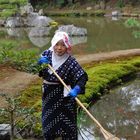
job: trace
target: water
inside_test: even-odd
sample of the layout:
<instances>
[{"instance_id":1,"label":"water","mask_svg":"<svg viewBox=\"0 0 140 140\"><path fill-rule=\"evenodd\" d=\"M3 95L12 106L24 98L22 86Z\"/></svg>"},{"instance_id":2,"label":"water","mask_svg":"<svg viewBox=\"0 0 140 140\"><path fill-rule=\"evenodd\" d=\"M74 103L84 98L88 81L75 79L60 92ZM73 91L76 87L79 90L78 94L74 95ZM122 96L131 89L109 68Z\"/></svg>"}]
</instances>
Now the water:
<instances>
[{"instance_id":1,"label":"water","mask_svg":"<svg viewBox=\"0 0 140 140\"><path fill-rule=\"evenodd\" d=\"M87 54L103 52L108 52L117 50L121 50L139 48L140 40L140 39L136 39L132 34L132 33L134 29L129 29L124 26L125 19L113 20L111 18L83 17L79 18L65 17L54 17L52 18L60 24L58 25L63 25L74 24L74 25L79 27L83 27L87 29L88 35L84 37L72 37L73 47L73 54ZM5 39L10 38L16 40L21 43L21 46L23 49L28 48L38 48L41 52L45 49L49 48L51 40L54 30L53 28L49 37L33 37L29 36L30 32L35 29L31 28L0 28L0 31L2 31L6 32L7 36L6 35Z\"/></svg>"},{"instance_id":2,"label":"water","mask_svg":"<svg viewBox=\"0 0 140 140\"><path fill-rule=\"evenodd\" d=\"M116 134L122 140L139 140L140 138L140 78L138 78L124 85L111 90L110 92L111 93L104 96L96 103L90 108L90 111L97 120L101 123L104 128L113 134ZM103 139L103 137L101 133L99 133L99 130L95 125L89 118L89 117L85 115L84 118L81 118L81 122L80 126L83 131L83 135L86 135L85 138L94 139Z\"/></svg>"},{"instance_id":3,"label":"water","mask_svg":"<svg viewBox=\"0 0 140 140\"><path fill-rule=\"evenodd\" d=\"M57 18L53 18L57 21L62 24L66 24L65 25L69 24L73 24L76 26L82 27L86 28L88 33L87 40L85 38L85 43L83 40L83 43L73 47L75 48L74 52L77 53L81 53L85 54L102 52L107 52L117 50L123 50L127 49L140 48L139 43L140 43L140 39L135 39L133 35L132 36L132 31L135 29L129 29L124 26L125 19L112 20L111 18L104 18L90 17L72 18L61 17ZM80 49L76 48L78 47L82 48Z\"/></svg>"}]
</instances>

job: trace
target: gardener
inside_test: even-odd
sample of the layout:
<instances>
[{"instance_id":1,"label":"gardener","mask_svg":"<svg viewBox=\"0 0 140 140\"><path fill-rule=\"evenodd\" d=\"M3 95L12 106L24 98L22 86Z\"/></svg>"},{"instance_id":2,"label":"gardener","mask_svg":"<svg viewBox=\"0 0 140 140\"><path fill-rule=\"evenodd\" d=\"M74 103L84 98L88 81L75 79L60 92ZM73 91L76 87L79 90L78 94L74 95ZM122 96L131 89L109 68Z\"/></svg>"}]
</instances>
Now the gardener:
<instances>
[{"instance_id":1,"label":"gardener","mask_svg":"<svg viewBox=\"0 0 140 140\"><path fill-rule=\"evenodd\" d=\"M77 130L77 107L76 102L74 98L79 94L84 94L85 90L85 85L88 79L88 77L86 73L78 63L75 59L75 58L70 55L71 47L71 46L68 34L66 32L62 32L58 31L60 32L56 32L51 42L51 47L47 50L42 53L41 57L38 62L41 64L45 63L49 63L57 73L63 80L71 89L69 93L57 78L53 72L48 68L43 69L39 72L39 76L44 78L42 89L43 93L42 98L42 120L43 132L45 139L46 140L53 140L58 137L62 137L63 140L76 140L78 139Z\"/></svg>"}]
</instances>

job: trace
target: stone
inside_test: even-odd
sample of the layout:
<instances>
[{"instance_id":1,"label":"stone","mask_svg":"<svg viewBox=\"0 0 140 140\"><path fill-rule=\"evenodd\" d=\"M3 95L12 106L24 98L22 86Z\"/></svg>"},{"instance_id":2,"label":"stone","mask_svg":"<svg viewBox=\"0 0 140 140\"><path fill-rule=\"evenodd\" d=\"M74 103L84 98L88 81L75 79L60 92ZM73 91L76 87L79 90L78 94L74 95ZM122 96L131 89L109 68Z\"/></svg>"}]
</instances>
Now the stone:
<instances>
[{"instance_id":1,"label":"stone","mask_svg":"<svg viewBox=\"0 0 140 140\"><path fill-rule=\"evenodd\" d=\"M0 124L0 140L10 140L10 136L11 126L8 124Z\"/></svg>"}]
</instances>

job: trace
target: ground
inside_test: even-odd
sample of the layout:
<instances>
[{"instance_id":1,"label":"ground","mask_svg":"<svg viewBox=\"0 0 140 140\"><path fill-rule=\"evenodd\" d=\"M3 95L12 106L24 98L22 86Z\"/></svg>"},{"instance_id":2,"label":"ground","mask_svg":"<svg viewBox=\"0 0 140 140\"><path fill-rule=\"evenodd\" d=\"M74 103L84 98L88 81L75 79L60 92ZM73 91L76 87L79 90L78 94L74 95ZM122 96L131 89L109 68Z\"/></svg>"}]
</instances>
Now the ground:
<instances>
[{"instance_id":1,"label":"ground","mask_svg":"<svg viewBox=\"0 0 140 140\"><path fill-rule=\"evenodd\" d=\"M19 94L20 92L21 91L29 85L32 81L37 79L38 77L37 75L33 75L28 73L19 71L14 69L10 67L2 66L0 66L1 71L0 76L0 94L3 93L8 94L11 98L11 96L15 96ZM4 107L6 104L5 100L3 99L5 98L0 97L0 107Z\"/></svg>"},{"instance_id":2,"label":"ground","mask_svg":"<svg viewBox=\"0 0 140 140\"><path fill-rule=\"evenodd\" d=\"M0 75L0 94L3 93L5 93L9 95L9 96L13 96L17 95L24 89L33 81L38 79L39 77L37 75L33 75L28 73L19 71L7 66L0 65L1 72ZM78 61L81 65L87 63L95 62L100 61L111 59L119 58L121 57L136 56L140 55L140 49L133 49L131 50L123 50L106 53L90 54L89 55L75 56ZM6 104L5 100L1 97L0 98L0 107L4 107Z\"/></svg>"}]
</instances>

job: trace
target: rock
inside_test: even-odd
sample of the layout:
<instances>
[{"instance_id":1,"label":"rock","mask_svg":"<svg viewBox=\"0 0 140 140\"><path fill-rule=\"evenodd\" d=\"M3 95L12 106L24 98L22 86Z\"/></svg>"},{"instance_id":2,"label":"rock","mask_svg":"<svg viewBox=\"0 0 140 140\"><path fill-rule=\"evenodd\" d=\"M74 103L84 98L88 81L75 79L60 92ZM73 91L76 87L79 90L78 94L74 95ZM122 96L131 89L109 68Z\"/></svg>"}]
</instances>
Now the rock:
<instances>
[{"instance_id":1,"label":"rock","mask_svg":"<svg viewBox=\"0 0 140 140\"><path fill-rule=\"evenodd\" d=\"M0 26L4 26L5 22L5 20L0 19Z\"/></svg>"},{"instance_id":2,"label":"rock","mask_svg":"<svg viewBox=\"0 0 140 140\"><path fill-rule=\"evenodd\" d=\"M0 140L10 140L10 134L11 126L8 124L0 124Z\"/></svg>"},{"instance_id":3,"label":"rock","mask_svg":"<svg viewBox=\"0 0 140 140\"><path fill-rule=\"evenodd\" d=\"M40 37L45 36L49 36L50 34L51 27L35 27L31 28L31 29L29 33L29 36L34 37Z\"/></svg>"},{"instance_id":4,"label":"rock","mask_svg":"<svg viewBox=\"0 0 140 140\"><path fill-rule=\"evenodd\" d=\"M88 10L88 11L93 9L91 8L93 7L87 7L86 10Z\"/></svg>"},{"instance_id":5,"label":"rock","mask_svg":"<svg viewBox=\"0 0 140 140\"><path fill-rule=\"evenodd\" d=\"M23 15L32 13L34 10L31 4L29 3L23 7L20 8L21 17L22 15L23 17Z\"/></svg>"},{"instance_id":6,"label":"rock","mask_svg":"<svg viewBox=\"0 0 140 140\"><path fill-rule=\"evenodd\" d=\"M57 31L63 31L67 32L70 36L86 36L87 34L87 29L86 28L76 27L73 25L62 25L64 26L60 26Z\"/></svg>"},{"instance_id":7,"label":"rock","mask_svg":"<svg viewBox=\"0 0 140 140\"><path fill-rule=\"evenodd\" d=\"M40 16L44 15L43 9L40 9L38 13Z\"/></svg>"},{"instance_id":8,"label":"rock","mask_svg":"<svg viewBox=\"0 0 140 140\"><path fill-rule=\"evenodd\" d=\"M30 14L27 18L26 20L25 18L25 24L30 27L45 27L49 26L51 22L52 22L54 21L50 18L45 16L39 16L38 13L36 15L35 13L33 14L34 13Z\"/></svg>"},{"instance_id":9,"label":"rock","mask_svg":"<svg viewBox=\"0 0 140 140\"><path fill-rule=\"evenodd\" d=\"M116 10L117 11L112 11L112 16L120 16L121 14L121 12Z\"/></svg>"},{"instance_id":10,"label":"rock","mask_svg":"<svg viewBox=\"0 0 140 140\"><path fill-rule=\"evenodd\" d=\"M9 17L6 21L5 27L15 28L16 27L22 27L23 25L22 19L19 17Z\"/></svg>"}]
</instances>

